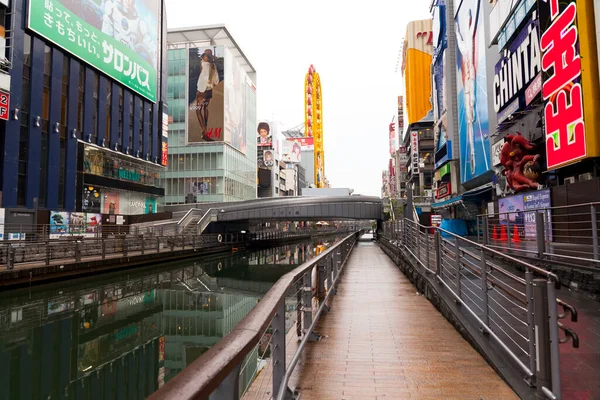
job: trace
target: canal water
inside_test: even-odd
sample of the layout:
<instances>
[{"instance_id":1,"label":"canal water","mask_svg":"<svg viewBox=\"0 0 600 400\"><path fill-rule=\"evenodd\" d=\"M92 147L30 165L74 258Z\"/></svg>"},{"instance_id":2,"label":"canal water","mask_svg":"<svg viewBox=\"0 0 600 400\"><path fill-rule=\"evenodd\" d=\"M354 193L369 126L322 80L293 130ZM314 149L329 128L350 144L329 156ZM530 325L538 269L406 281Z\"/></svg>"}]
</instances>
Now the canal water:
<instances>
[{"instance_id":1,"label":"canal water","mask_svg":"<svg viewBox=\"0 0 600 400\"><path fill-rule=\"evenodd\" d=\"M146 268L99 275L0 293L0 399L143 399L163 385L231 331L250 311L277 280L300 264L314 257L319 243L329 247L342 238L324 239L257 251L235 253L162 264ZM245 359L240 379L242 388L246 387L264 363L265 352L258 348ZM286 301L288 331L293 325L296 307L293 297Z\"/></svg>"}]
</instances>

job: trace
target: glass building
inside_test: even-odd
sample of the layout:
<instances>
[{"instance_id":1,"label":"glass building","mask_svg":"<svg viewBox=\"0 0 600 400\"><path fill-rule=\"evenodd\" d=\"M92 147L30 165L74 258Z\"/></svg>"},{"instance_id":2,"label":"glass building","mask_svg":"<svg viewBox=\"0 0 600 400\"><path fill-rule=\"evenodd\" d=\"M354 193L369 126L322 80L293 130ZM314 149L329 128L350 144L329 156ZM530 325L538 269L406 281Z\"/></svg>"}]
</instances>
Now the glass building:
<instances>
[{"instance_id":1,"label":"glass building","mask_svg":"<svg viewBox=\"0 0 600 400\"><path fill-rule=\"evenodd\" d=\"M256 198L256 72L224 26L178 30L169 30L167 35L168 49L168 76L167 99L169 106L168 168L161 173L161 186L165 188L165 204L241 201Z\"/></svg>"}]
</instances>

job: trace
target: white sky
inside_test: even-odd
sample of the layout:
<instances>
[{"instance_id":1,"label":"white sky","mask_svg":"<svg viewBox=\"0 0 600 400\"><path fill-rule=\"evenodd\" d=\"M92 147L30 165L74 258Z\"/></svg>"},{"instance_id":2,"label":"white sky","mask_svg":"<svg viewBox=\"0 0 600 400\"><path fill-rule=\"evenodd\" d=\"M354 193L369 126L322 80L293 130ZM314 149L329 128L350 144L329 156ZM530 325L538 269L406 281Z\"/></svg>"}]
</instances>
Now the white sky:
<instances>
[{"instance_id":1,"label":"white sky","mask_svg":"<svg viewBox=\"0 0 600 400\"><path fill-rule=\"evenodd\" d=\"M304 123L304 78L310 64L314 65L321 78L323 94L323 109L325 160L325 174L334 187L351 187L358 194L379 196L381 191L381 172L388 164L388 126L397 111L397 98L401 90L401 75L395 72L398 54L408 21L429 18L429 0L385 0L355 1L328 0L314 1L282 0L219 0L215 1L167 0L168 28L176 28L218 24L225 24L252 64L257 72L258 119L280 121L284 130Z\"/></svg>"}]
</instances>

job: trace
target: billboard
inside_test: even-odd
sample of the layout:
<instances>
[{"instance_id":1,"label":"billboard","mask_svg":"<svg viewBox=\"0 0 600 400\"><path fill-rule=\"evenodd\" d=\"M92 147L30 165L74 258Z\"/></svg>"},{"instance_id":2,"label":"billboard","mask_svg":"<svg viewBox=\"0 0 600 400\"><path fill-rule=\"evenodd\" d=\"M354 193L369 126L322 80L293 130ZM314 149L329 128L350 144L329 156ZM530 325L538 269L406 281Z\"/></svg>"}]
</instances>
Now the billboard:
<instances>
[{"instance_id":1,"label":"billboard","mask_svg":"<svg viewBox=\"0 0 600 400\"><path fill-rule=\"evenodd\" d=\"M168 136L169 116L165 113L163 113L162 120L162 137L161 160L161 165L166 166L168 165Z\"/></svg>"},{"instance_id":2,"label":"billboard","mask_svg":"<svg viewBox=\"0 0 600 400\"><path fill-rule=\"evenodd\" d=\"M523 109L536 97L542 85L536 84L536 80L541 79L539 24L536 14L534 14L502 53L500 59L496 65L495 70L493 90L494 110L498 113L514 102L515 106L510 108ZM501 118L506 119L514 113L502 113ZM504 122L499 118L498 123Z\"/></svg>"},{"instance_id":3,"label":"billboard","mask_svg":"<svg viewBox=\"0 0 600 400\"><path fill-rule=\"evenodd\" d=\"M395 124L390 122L389 127L389 152L392 157L395 153Z\"/></svg>"},{"instance_id":4,"label":"billboard","mask_svg":"<svg viewBox=\"0 0 600 400\"><path fill-rule=\"evenodd\" d=\"M188 80L187 136L186 134L187 143L199 143L215 141L224 141L224 105L225 91L224 87L225 51L224 46L214 46L210 47L189 48L188 53L189 61Z\"/></svg>"},{"instance_id":5,"label":"billboard","mask_svg":"<svg viewBox=\"0 0 600 400\"><path fill-rule=\"evenodd\" d=\"M273 150L264 150L262 156L262 160L259 156L258 165L261 168L265 168L269 169L274 166L275 160L275 155Z\"/></svg>"},{"instance_id":6,"label":"billboard","mask_svg":"<svg viewBox=\"0 0 600 400\"><path fill-rule=\"evenodd\" d=\"M157 68L159 16L159 0L153 0L30 0L27 23L28 28L151 101L155 102L157 97Z\"/></svg>"},{"instance_id":7,"label":"billboard","mask_svg":"<svg viewBox=\"0 0 600 400\"><path fill-rule=\"evenodd\" d=\"M463 0L456 14L455 21L457 48L456 62L457 66L457 96L460 155L461 184L483 174L491 169L490 152L488 110L487 106L486 51L487 47L485 41L483 8L481 4L482 0Z\"/></svg>"},{"instance_id":8,"label":"billboard","mask_svg":"<svg viewBox=\"0 0 600 400\"><path fill-rule=\"evenodd\" d=\"M290 139L288 140L292 140L300 145L302 151L310 151L314 150L314 138L312 137L299 137L301 138L296 138Z\"/></svg>"},{"instance_id":9,"label":"billboard","mask_svg":"<svg viewBox=\"0 0 600 400\"><path fill-rule=\"evenodd\" d=\"M540 191L530 192L526 194L518 195L502 198L498 200L499 214L500 225L506 225L512 235L515 225L521 238L531 240L537 240L536 231L535 212L527 212L527 210L545 209L551 207L550 193L550 189L546 189ZM546 222L547 237L551 238L551 212L547 209Z\"/></svg>"},{"instance_id":10,"label":"billboard","mask_svg":"<svg viewBox=\"0 0 600 400\"><path fill-rule=\"evenodd\" d=\"M224 88L225 92L224 113L224 126L225 134L224 141L228 143L245 154L246 150L246 98L247 74L240 64L238 60L227 48L225 51L225 67Z\"/></svg>"},{"instance_id":11,"label":"billboard","mask_svg":"<svg viewBox=\"0 0 600 400\"><path fill-rule=\"evenodd\" d=\"M398 120L398 131L400 139L402 139L403 134L404 130L404 106L403 102L404 100L403 96L398 96L398 110L397 114Z\"/></svg>"},{"instance_id":12,"label":"billboard","mask_svg":"<svg viewBox=\"0 0 600 400\"><path fill-rule=\"evenodd\" d=\"M592 0L570 1L538 2L541 38L540 45L542 56L542 94L544 102L545 135L548 170L573 163L585 157L594 157L600 155L600 139L597 134L596 100L600 95L598 80L597 48L594 40L595 28L593 5Z\"/></svg>"},{"instance_id":13,"label":"billboard","mask_svg":"<svg viewBox=\"0 0 600 400\"><path fill-rule=\"evenodd\" d=\"M273 143L271 130L270 125L266 122L259 122L257 129L258 136L257 137L257 147L272 147Z\"/></svg>"},{"instance_id":14,"label":"billboard","mask_svg":"<svg viewBox=\"0 0 600 400\"><path fill-rule=\"evenodd\" d=\"M282 150L282 154L281 161L289 163L297 163L301 162L301 145L293 139L286 139L282 144L283 149Z\"/></svg>"},{"instance_id":15,"label":"billboard","mask_svg":"<svg viewBox=\"0 0 600 400\"><path fill-rule=\"evenodd\" d=\"M50 211L50 232L49 237L52 239L56 239L69 236L96 237L99 233L99 229L102 221L102 215L97 213L61 212Z\"/></svg>"}]
</instances>

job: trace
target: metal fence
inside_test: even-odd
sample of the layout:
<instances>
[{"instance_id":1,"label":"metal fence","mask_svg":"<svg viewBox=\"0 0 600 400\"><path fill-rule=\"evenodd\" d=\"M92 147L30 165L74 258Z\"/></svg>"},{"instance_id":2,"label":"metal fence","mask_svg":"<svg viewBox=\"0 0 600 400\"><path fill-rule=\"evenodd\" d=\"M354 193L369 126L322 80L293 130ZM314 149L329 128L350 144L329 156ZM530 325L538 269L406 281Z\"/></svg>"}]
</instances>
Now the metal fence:
<instances>
[{"instance_id":1,"label":"metal fence","mask_svg":"<svg viewBox=\"0 0 600 400\"><path fill-rule=\"evenodd\" d=\"M600 202L574 205L524 210L517 210L510 212L479 215L477 222L480 242L490 247L527 257L568 263L576 266L595 269L600 268L599 235L599 218Z\"/></svg>"},{"instance_id":2,"label":"metal fence","mask_svg":"<svg viewBox=\"0 0 600 400\"><path fill-rule=\"evenodd\" d=\"M36 264L48 265L58 262L77 262L126 256L150 254L160 254L172 251L217 247L226 244L240 244L246 241L246 235L240 234L227 234L208 234L198 235L194 234L174 236L125 236L118 238L78 239L40 242L15 242L0 244L0 268L12 269L21 265Z\"/></svg>"},{"instance_id":3,"label":"metal fence","mask_svg":"<svg viewBox=\"0 0 600 400\"><path fill-rule=\"evenodd\" d=\"M250 388L258 394L271 392L274 399L283 400L289 393L288 382L307 342L320 339L313 330L322 312L327 309L341 273L359 234L354 233L343 238L313 259L301 265L279 279L251 312L237 325L235 329L151 396L150 399L183 399L209 398L238 399L251 387L253 380L259 387ZM286 353L301 336L301 341L292 357L286 357ZM269 373L273 380L256 380L257 376ZM250 382L247 386L242 382Z\"/></svg>"},{"instance_id":4,"label":"metal fence","mask_svg":"<svg viewBox=\"0 0 600 400\"><path fill-rule=\"evenodd\" d=\"M537 387L538 394L553 399L561 399L559 344L572 340L572 346L579 347L579 341L576 333L558 321L570 315L572 323L577 321L577 314L574 308L557 299L556 292L560 287L559 279L555 274L496 250L438 228L424 226L409 220L403 220L384 225L384 236L410 259L426 274L436 280L473 318L483 335L487 336L500 351L506 354L523 373L530 385ZM508 265L517 265L522 271L512 267ZM563 313L558 312L559 307L563 309Z\"/></svg>"}]
</instances>

